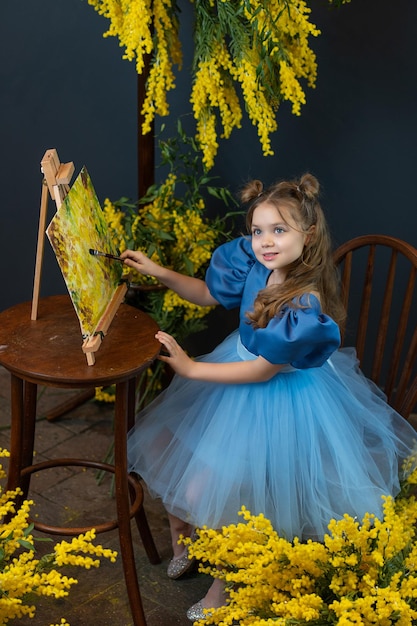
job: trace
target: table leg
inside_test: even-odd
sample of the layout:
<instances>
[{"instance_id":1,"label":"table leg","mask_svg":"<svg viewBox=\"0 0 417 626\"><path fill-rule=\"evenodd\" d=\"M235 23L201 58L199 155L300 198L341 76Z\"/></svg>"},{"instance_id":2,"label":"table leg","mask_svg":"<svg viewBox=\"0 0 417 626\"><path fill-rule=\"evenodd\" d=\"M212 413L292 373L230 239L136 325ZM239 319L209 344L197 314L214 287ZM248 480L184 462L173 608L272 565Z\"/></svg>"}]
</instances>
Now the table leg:
<instances>
[{"instance_id":1,"label":"table leg","mask_svg":"<svg viewBox=\"0 0 417 626\"><path fill-rule=\"evenodd\" d=\"M24 467L32 464L35 432L37 393L37 384L26 382L14 374L11 374L11 437L9 467L8 473L7 490L13 490L21 486L23 493L22 498L26 498L28 491L30 479L30 474L23 478L21 476L21 472Z\"/></svg>"},{"instance_id":2,"label":"table leg","mask_svg":"<svg viewBox=\"0 0 417 626\"><path fill-rule=\"evenodd\" d=\"M7 483L6 489L11 492L20 486L20 474L22 466L22 456L23 452L22 448L24 421L23 388L23 380L11 373L11 429L10 454Z\"/></svg>"},{"instance_id":3,"label":"table leg","mask_svg":"<svg viewBox=\"0 0 417 626\"><path fill-rule=\"evenodd\" d=\"M37 405L37 384L31 383L25 381L24 386L24 422L22 448L22 468L32 465L33 461L33 457L35 436ZM30 482L31 474L28 474L20 478L21 487L25 498L27 497Z\"/></svg>"},{"instance_id":4,"label":"table leg","mask_svg":"<svg viewBox=\"0 0 417 626\"><path fill-rule=\"evenodd\" d=\"M129 384L129 380L116 384L115 429L115 490L120 547L126 585L134 626L146 626L146 622L139 587L134 555L131 532L129 488L127 478L127 435Z\"/></svg>"},{"instance_id":5,"label":"table leg","mask_svg":"<svg viewBox=\"0 0 417 626\"><path fill-rule=\"evenodd\" d=\"M146 553L151 564L159 564L161 559L155 545L149 526L143 506L141 506L135 516L135 521L145 549ZM127 422L129 431L134 425L136 408L137 386L137 379L132 379L129 381L128 396L128 418ZM135 495L134 488L130 486L131 496L133 502ZM137 476L132 474L135 478L135 480L140 480Z\"/></svg>"}]
</instances>

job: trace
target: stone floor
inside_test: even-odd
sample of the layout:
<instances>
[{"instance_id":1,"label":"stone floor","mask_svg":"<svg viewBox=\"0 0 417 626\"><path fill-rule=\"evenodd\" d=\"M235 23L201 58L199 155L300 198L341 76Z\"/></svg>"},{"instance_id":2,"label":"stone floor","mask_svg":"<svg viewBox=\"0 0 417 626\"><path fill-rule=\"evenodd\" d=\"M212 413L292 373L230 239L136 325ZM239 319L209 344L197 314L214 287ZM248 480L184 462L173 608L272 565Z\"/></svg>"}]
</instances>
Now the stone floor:
<instances>
[{"instance_id":1,"label":"stone floor","mask_svg":"<svg viewBox=\"0 0 417 626\"><path fill-rule=\"evenodd\" d=\"M211 581L208 577L197 572L184 579L173 581L167 578L166 569L171 553L168 521L161 503L153 500L145 494L145 508L153 536L162 560L161 564L151 566L144 551L136 525L132 521L132 531L139 582L148 626L186 626L191 624L185 614L188 607L205 595ZM46 626L59 623L62 616L73 626L129 626L133 624L127 598L122 566L119 558L114 565L104 559L99 569L87 570L75 568L69 573L80 581L73 586L67 598L61 600L41 599L36 602L37 610L34 618L18 620L19 626ZM112 438L113 411L111 405L100 405L93 401L87 402L70 412L53 421L45 420L45 414L50 407L55 407L75 391L50 388L39 388L38 413L35 448L37 461L58 457L85 457L99 461L104 459L111 448ZM36 504L32 509L33 516L52 525L77 526L109 520L115 517L110 474L99 484L94 470L62 467L43 471L32 476L30 496ZM9 374L0 366L0 447L8 449L10 440L10 395ZM98 535L97 543L118 551L118 535L116 530ZM40 542L36 546L40 554L50 550L50 543ZM53 542L64 538L54 536ZM46 537L40 533L35 533L40 537Z\"/></svg>"}]
</instances>

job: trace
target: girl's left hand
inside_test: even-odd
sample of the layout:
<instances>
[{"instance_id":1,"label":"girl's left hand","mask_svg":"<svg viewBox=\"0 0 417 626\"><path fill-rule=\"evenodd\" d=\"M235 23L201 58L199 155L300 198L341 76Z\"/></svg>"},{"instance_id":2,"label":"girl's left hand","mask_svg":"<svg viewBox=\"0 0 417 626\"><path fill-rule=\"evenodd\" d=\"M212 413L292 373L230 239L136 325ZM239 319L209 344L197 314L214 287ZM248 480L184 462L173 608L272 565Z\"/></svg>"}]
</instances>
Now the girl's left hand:
<instances>
[{"instance_id":1,"label":"girl's left hand","mask_svg":"<svg viewBox=\"0 0 417 626\"><path fill-rule=\"evenodd\" d=\"M171 335L162 331L158 331L155 336L165 347L170 356L159 355L158 359L167 363L173 368L176 373L184 377L190 377L190 372L194 362L185 352Z\"/></svg>"}]
</instances>

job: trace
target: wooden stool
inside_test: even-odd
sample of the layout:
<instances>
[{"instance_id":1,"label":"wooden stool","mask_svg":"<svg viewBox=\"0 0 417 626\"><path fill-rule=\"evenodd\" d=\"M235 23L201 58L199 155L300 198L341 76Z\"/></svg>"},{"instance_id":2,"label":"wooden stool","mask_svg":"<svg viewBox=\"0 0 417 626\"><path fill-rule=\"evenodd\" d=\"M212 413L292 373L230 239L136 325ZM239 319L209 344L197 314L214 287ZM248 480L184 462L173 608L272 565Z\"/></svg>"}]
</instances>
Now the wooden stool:
<instances>
[{"instance_id":1,"label":"wooden stool","mask_svg":"<svg viewBox=\"0 0 417 626\"><path fill-rule=\"evenodd\" d=\"M139 479L127 473L127 432L134 424L137 375L151 364L159 352L160 345L154 336L158 329L156 323L146 314L126 304L121 304L92 366L88 365L81 347L82 341L78 320L70 298L66 296L54 296L41 299L38 320L31 321L31 302L15 305L0 314L0 363L11 373L11 441L7 489L13 490L20 485L26 498L32 473L57 466L86 466L114 472L117 519L94 527L99 533L118 527L120 548L127 590L134 626L146 626L136 570L131 532L131 517L135 518L150 563L159 563L160 559L152 538L143 507L143 492ZM35 432L37 384L48 386L79 389L116 384L114 435L114 466L85 459L64 458L33 464L33 452ZM74 528L49 526L36 522L34 527L43 532L64 535L77 535L93 527Z\"/></svg>"}]
</instances>

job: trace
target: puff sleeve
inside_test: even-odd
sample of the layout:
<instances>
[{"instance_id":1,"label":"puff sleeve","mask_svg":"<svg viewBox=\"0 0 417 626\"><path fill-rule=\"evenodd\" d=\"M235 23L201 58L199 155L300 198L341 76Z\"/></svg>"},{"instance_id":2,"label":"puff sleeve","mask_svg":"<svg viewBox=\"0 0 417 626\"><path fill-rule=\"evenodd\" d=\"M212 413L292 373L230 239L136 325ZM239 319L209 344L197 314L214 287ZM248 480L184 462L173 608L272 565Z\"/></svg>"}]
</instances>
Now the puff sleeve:
<instances>
[{"instance_id":1,"label":"puff sleeve","mask_svg":"<svg viewBox=\"0 0 417 626\"><path fill-rule=\"evenodd\" d=\"M231 309L239 306L241 302L246 280L249 273L255 262L255 258L253 254L250 240L244 237L240 237L224 244L218 247L213 253L210 264L205 277L206 283L212 296L222 305L227 309Z\"/></svg>"},{"instance_id":2,"label":"puff sleeve","mask_svg":"<svg viewBox=\"0 0 417 626\"><path fill-rule=\"evenodd\" d=\"M271 320L267 327L254 330L249 339L249 345L244 342L247 348L255 354L263 357L270 362L276 364L289 364L298 369L303 369L313 367L320 367L340 345L340 333L338 325L328 316L322 313L319 301L316 297L311 295L304 295L301 299L302 308L287 307L282 313Z\"/></svg>"}]
</instances>

